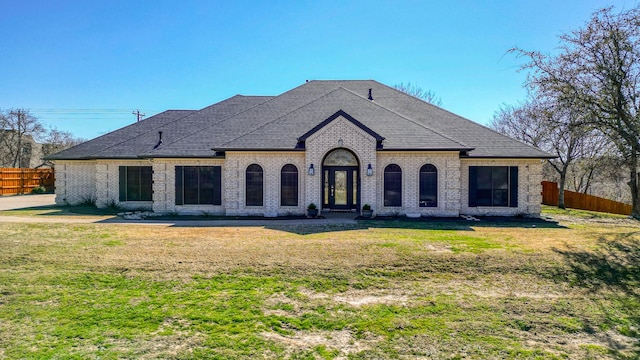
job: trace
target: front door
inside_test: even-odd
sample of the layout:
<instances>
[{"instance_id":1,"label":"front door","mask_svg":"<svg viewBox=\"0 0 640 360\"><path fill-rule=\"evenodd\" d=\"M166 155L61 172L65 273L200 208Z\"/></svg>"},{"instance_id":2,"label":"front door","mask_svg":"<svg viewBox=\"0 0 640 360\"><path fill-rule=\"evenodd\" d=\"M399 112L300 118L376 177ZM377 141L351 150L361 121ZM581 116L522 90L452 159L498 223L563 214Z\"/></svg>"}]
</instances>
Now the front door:
<instances>
[{"instance_id":1,"label":"front door","mask_svg":"<svg viewBox=\"0 0 640 360\"><path fill-rule=\"evenodd\" d=\"M327 209L348 210L357 209L358 189L358 167L346 166L331 166L323 168L323 208Z\"/></svg>"}]
</instances>

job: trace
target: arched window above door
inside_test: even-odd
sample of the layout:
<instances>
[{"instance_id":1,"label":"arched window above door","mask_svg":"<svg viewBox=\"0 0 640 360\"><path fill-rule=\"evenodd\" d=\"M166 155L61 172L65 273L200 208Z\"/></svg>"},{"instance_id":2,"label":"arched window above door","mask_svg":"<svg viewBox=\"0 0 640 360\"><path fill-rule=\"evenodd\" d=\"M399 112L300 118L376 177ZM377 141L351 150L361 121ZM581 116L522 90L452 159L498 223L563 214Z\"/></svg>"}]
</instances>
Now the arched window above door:
<instances>
[{"instance_id":1,"label":"arched window above door","mask_svg":"<svg viewBox=\"0 0 640 360\"><path fill-rule=\"evenodd\" d=\"M358 166L358 162L354 154L348 150L344 149L336 149L327 155L323 163L324 166Z\"/></svg>"}]
</instances>

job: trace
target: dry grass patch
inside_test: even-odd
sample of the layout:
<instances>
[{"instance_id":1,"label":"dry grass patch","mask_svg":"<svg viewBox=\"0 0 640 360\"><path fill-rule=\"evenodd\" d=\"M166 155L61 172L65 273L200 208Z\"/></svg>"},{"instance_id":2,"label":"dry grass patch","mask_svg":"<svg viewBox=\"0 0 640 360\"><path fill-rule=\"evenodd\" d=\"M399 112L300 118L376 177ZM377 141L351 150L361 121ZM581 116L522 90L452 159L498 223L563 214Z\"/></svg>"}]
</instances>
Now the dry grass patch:
<instances>
[{"instance_id":1,"label":"dry grass patch","mask_svg":"<svg viewBox=\"0 0 640 360\"><path fill-rule=\"evenodd\" d=\"M530 223L423 223L373 222L366 226L226 227L197 228L90 224L0 224L0 343L0 358L256 358L603 358L638 357L640 293L640 226L636 223L584 223L561 220L559 224L533 228Z\"/></svg>"},{"instance_id":2,"label":"dry grass patch","mask_svg":"<svg viewBox=\"0 0 640 360\"><path fill-rule=\"evenodd\" d=\"M296 332L292 335L283 335L275 333L262 333L261 335L266 339L284 345L286 350L284 356L287 357L297 352L307 350L320 350L321 353L325 353L335 359L345 359L351 354L357 354L372 348L380 339L370 334L366 337L361 337L357 338L351 331L344 330L338 331L302 331Z\"/></svg>"}]
</instances>

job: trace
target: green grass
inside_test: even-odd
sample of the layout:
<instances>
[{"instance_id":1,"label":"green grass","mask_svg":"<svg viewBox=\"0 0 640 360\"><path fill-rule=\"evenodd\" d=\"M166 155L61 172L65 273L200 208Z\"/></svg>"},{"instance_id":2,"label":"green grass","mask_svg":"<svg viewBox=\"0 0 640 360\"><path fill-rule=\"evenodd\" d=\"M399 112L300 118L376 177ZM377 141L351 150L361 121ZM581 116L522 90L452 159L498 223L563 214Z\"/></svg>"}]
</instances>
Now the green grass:
<instances>
[{"instance_id":1,"label":"green grass","mask_svg":"<svg viewBox=\"0 0 640 360\"><path fill-rule=\"evenodd\" d=\"M577 218L588 219L597 219L601 218L608 219L624 219L630 217L627 215L623 215L592 211L575 209L561 209L554 206L542 205L542 215L564 215L573 217Z\"/></svg>"},{"instance_id":2,"label":"green grass","mask_svg":"<svg viewBox=\"0 0 640 360\"><path fill-rule=\"evenodd\" d=\"M510 359L639 358L640 298L640 226L635 223L589 223L576 228L563 223L533 228L527 221L518 224L447 222L406 223L371 221L360 225L279 227L201 228L83 224L0 224L0 348L0 358L30 358L177 358L181 359L270 358L316 359L349 358L504 358Z\"/></svg>"}]
</instances>

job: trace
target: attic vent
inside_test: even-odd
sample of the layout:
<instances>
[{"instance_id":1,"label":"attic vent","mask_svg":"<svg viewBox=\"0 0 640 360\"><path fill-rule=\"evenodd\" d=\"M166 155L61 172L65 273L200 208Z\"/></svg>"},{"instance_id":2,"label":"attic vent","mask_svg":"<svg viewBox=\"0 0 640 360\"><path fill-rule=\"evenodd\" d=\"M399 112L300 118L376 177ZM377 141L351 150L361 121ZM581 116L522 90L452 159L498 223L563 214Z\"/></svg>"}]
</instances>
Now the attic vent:
<instances>
[{"instance_id":1,"label":"attic vent","mask_svg":"<svg viewBox=\"0 0 640 360\"><path fill-rule=\"evenodd\" d=\"M372 101L373 101L372 90L373 89L369 88L368 95L368 99Z\"/></svg>"},{"instance_id":2,"label":"attic vent","mask_svg":"<svg viewBox=\"0 0 640 360\"><path fill-rule=\"evenodd\" d=\"M163 144L162 135L163 132L161 131L157 132L159 133L159 138L158 142L154 147L154 149L159 147L159 146Z\"/></svg>"}]
</instances>

